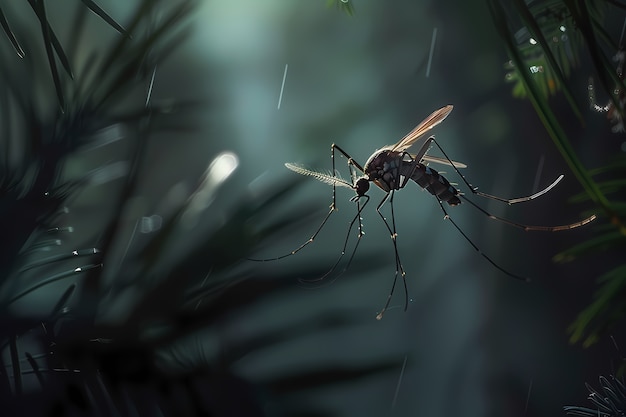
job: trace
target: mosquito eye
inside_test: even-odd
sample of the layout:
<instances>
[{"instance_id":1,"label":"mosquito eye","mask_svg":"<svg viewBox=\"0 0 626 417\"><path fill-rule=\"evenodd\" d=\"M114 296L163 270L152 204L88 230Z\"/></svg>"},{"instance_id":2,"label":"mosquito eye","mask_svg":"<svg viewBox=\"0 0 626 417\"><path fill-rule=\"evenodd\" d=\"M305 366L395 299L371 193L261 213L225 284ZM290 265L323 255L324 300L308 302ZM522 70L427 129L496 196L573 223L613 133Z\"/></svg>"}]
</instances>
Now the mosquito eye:
<instances>
[{"instance_id":1,"label":"mosquito eye","mask_svg":"<svg viewBox=\"0 0 626 417\"><path fill-rule=\"evenodd\" d=\"M362 196L369 190L369 182L366 178L361 178L357 181L356 185L356 189L357 195Z\"/></svg>"}]
</instances>

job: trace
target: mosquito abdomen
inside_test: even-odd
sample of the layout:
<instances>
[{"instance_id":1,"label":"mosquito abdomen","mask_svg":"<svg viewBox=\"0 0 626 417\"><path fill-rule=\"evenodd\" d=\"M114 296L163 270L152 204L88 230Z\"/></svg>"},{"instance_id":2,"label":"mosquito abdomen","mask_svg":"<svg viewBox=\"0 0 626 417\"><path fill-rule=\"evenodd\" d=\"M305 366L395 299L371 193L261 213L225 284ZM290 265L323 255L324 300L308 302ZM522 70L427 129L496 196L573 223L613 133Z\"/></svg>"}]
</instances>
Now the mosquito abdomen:
<instances>
[{"instance_id":1,"label":"mosquito abdomen","mask_svg":"<svg viewBox=\"0 0 626 417\"><path fill-rule=\"evenodd\" d=\"M451 185L447 179L446 179L435 170L420 163L416 165L415 169L411 177L412 180L442 201L447 202L451 207L462 203L458 196L459 191Z\"/></svg>"}]
</instances>

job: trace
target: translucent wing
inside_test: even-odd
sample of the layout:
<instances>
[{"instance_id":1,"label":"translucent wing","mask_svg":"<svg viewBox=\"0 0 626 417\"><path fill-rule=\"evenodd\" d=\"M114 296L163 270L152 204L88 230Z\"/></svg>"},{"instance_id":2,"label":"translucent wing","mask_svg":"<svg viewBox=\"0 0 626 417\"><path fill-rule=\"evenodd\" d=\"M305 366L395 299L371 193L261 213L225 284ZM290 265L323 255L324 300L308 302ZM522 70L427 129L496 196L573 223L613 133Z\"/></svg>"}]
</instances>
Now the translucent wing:
<instances>
[{"instance_id":1,"label":"translucent wing","mask_svg":"<svg viewBox=\"0 0 626 417\"><path fill-rule=\"evenodd\" d=\"M422 158L422 161L430 162L435 163L451 166L453 166L459 169L464 168L468 168L466 167L468 166L463 163L456 161L451 161L447 160L449 159L432 156L427 155Z\"/></svg>"},{"instance_id":2,"label":"translucent wing","mask_svg":"<svg viewBox=\"0 0 626 417\"><path fill-rule=\"evenodd\" d=\"M430 162L442 164L456 167L457 169L462 168L466 168L467 166L460 162L455 161L451 161L446 158L443 158L434 156L426 155L431 146L431 145L434 140L434 136L431 136L424 141L416 154L411 154L411 157L419 162L424 162L428 163Z\"/></svg>"},{"instance_id":3,"label":"translucent wing","mask_svg":"<svg viewBox=\"0 0 626 417\"><path fill-rule=\"evenodd\" d=\"M324 173L310 170L303 167L299 165L291 163L285 163L286 167L291 170L302 175L311 176L320 181L326 183L330 185L334 185L341 186L349 188L354 189L354 186L349 182L339 177Z\"/></svg>"},{"instance_id":4,"label":"translucent wing","mask_svg":"<svg viewBox=\"0 0 626 417\"><path fill-rule=\"evenodd\" d=\"M391 147L391 151L404 151L414 144L418 139L428 131L443 121L453 109L453 105L448 105L435 111L424 120L416 127L397 143Z\"/></svg>"}]
</instances>

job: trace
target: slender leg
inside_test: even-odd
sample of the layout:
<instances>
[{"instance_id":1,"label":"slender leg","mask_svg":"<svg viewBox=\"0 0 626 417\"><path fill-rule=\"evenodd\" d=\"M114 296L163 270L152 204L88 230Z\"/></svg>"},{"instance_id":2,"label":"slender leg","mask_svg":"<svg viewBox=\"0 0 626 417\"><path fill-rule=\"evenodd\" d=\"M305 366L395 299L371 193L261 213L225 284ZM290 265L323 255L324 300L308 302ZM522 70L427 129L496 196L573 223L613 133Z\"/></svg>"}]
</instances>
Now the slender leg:
<instances>
[{"instance_id":1,"label":"slender leg","mask_svg":"<svg viewBox=\"0 0 626 417\"><path fill-rule=\"evenodd\" d=\"M397 235L395 223L395 217L393 207L393 198L394 192L393 190L387 193L376 209L377 212L382 219L391 235L394 249L396 269L391 289L384 307L376 317L377 320L381 320L390 303L397 282L398 274L402 277L405 293L405 312L408 307L408 290L405 277L406 274L403 268L399 255L397 244ZM392 225L391 227L380 210L382 206L387 200L388 198L390 202L392 215Z\"/></svg>"},{"instance_id":2,"label":"slender leg","mask_svg":"<svg viewBox=\"0 0 626 417\"><path fill-rule=\"evenodd\" d=\"M463 181L473 194L498 201L504 202L510 205L518 203L532 200L545 194L553 188L565 177L561 174L554 182L544 189L536 193L529 196L517 198L509 199L504 198L492 195L478 191L477 187L472 186L451 160L436 140L432 136L432 141L439 149L455 171Z\"/></svg>"},{"instance_id":3,"label":"slender leg","mask_svg":"<svg viewBox=\"0 0 626 417\"><path fill-rule=\"evenodd\" d=\"M514 227L527 231L560 231L573 229L587 224L594 220L596 216L592 215L580 221L564 225L554 226L536 226L519 223L500 217L493 215L460 193L458 196L467 202L491 219L496 220ZM521 202L529 201L538 197L550 191L563 177L563 175L559 176L553 183L541 191L530 196L513 199L505 199L477 191L477 188L472 186L454 165L440 145L433 138L432 143L433 141L446 158L451 164L453 168L472 192L477 195L491 199L508 203L509 205Z\"/></svg>"},{"instance_id":4,"label":"slender leg","mask_svg":"<svg viewBox=\"0 0 626 417\"><path fill-rule=\"evenodd\" d=\"M248 258L249 261L262 262L279 260L296 254L305 247L312 243L323 228L334 211L337 211L336 200L336 185L333 183L332 201L327 214L315 232L302 244L295 249L287 253L280 256L270 258L258 259ZM335 154L335 150L337 150L348 159L348 164L351 170L354 167L362 171L361 166L357 163L344 151L336 145L334 143L331 147L332 175L336 177Z\"/></svg>"},{"instance_id":5,"label":"slender leg","mask_svg":"<svg viewBox=\"0 0 626 417\"><path fill-rule=\"evenodd\" d=\"M444 219L449 220L454 226L457 230L476 251L484 258L496 268L504 273L509 276L516 279L521 280L528 282L531 280L529 279L512 273L508 271L493 261L490 257L483 253L480 249L463 231L449 215L440 200L437 200L441 208L444 213Z\"/></svg>"},{"instance_id":6,"label":"slender leg","mask_svg":"<svg viewBox=\"0 0 626 417\"><path fill-rule=\"evenodd\" d=\"M357 241L349 259L347 264L339 274L345 272L350 265L357 251L361 238L364 234L361 216L362 211L369 201L369 196L365 195L363 196L356 196L352 198L357 204L357 213L351 222L344 243L340 256L328 272L319 278L312 280L302 280L302 282L317 282L323 280L335 270L345 254L352 229L358 219L358 234ZM332 183L333 188L332 201L327 214L317 229L309 239L295 249L288 253L277 257L262 259L248 259L252 261L261 262L279 260L294 255L314 241L325 225L333 212L337 210L336 201L336 184ZM347 159L347 163L350 170L350 174L353 185L356 180L356 170L363 172L362 166L352 159L349 154L334 143L331 147L332 173L334 178L337 174L335 162L335 149ZM366 197L365 201L361 206L360 197Z\"/></svg>"},{"instance_id":7,"label":"slender leg","mask_svg":"<svg viewBox=\"0 0 626 417\"><path fill-rule=\"evenodd\" d=\"M522 224L500 217L493 215L463 195L459 195L462 199L470 204L482 213L491 219L496 220L511 226L527 231L546 231L550 232L568 230L576 228L587 224L596 219L596 215L592 215L587 218L580 221L569 224L556 226L537 226Z\"/></svg>"},{"instance_id":8,"label":"slender leg","mask_svg":"<svg viewBox=\"0 0 626 417\"><path fill-rule=\"evenodd\" d=\"M348 159L348 165L352 165L358 169L359 171L364 172L364 170L362 166L352 159L352 157L336 144L332 144L331 149L332 147L333 155L333 159L334 157L334 151L335 149L341 153L342 155Z\"/></svg>"},{"instance_id":9,"label":"slender leg","mask_svg":"<svg viewBox=\"0 0 626 417\"><path fill-rule=\"evenodd\" d=\"M364 235L361 216L361 213L369 201L369 196L365 195L361 197L367 198L366 199L362 206L359 199L356 202L358 210L356 215L353 218L349 226L341 253L337 260L330 269L330 270L320 277L315 279L309 280L301 279L301 283L312 283L321 281L325 279L330 275L331 275L338 265L343 257L345 255L351 231L356 221L358 220L358 227L359 231L356 244L345 267L335 276L331 282L335 280L348 269L354 257L363 235Z\"/></svg>"}]
</instances>

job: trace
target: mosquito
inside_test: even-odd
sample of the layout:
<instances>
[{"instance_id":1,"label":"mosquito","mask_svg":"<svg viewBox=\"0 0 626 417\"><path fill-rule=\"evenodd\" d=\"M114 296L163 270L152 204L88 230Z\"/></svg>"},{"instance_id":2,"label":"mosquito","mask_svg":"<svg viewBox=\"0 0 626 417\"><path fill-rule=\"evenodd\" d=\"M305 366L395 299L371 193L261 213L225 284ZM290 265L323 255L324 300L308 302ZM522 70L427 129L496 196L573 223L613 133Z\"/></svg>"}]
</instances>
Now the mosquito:
<instances>
[{"instance_id":1,"label":"mosquito","mask_svg":"<svg viewBox=\"0 0 626 417\"><path fill-rule=\"evenodd\" d=\"M312 177L333 187L332 203L326 216L311 237L297 248L284 255L267 259L250 259L254 261L269 261L281 259L295 254L313 242L337 208L336 201L336 186L352 189L357 194L350 199L357 204L357 213L351 221L341 254L330 270L316 281L323 279L332 273L345 254L349 238L354 225L358 220L358 237L345 271L353 258L363 233L361 214L371 197L367 194L371 182L386 193L375 209L391 235L395 258L396 269L391 289L383 308L375 317L380 320L388 308L397 283L398 277L402 278L405 297L404 308L406 312L409 302L405 271L402 265L398 249L396 228L393 204L394 192L404 188L411 179L435 197L444 214L444 219L449 220L463 237L480 255L501 272L513 278L528 281L525 277L509 272L481 251L449 215L444 203L452 207L460 204L465 201L489 218L526 231L544 231L553 232L573 229L588 224L597 217L592 215L580 221L564 225L554 226L533 226L512 221L492 214L470 200L441 174L427 164L436 163L451 166L472 194L511 205L536 199L553 189L565 176L561 175L544 189L529 196L509 199L478 191L478 187L472 186L459 169L466 168L465 164L451 160L433 136L428 137L414 154L407 151L425 134L444 120L453 109L453 105L447 105L431 114L399 141L394 145L384 147L374 152L362 167L349 154L336 144L331 145L332 172L328 173L310 170L297 164L285 163L287 168L299 174ZM335 166L335 151L346 157L351 177L349 181L338 176ZM389 201L391 216L391 225L381 211L382 206ZM434 143L444 157L442 158L426 154ZM359 178L357 172L362 173Z\"/></svg>"}]
</instances>

